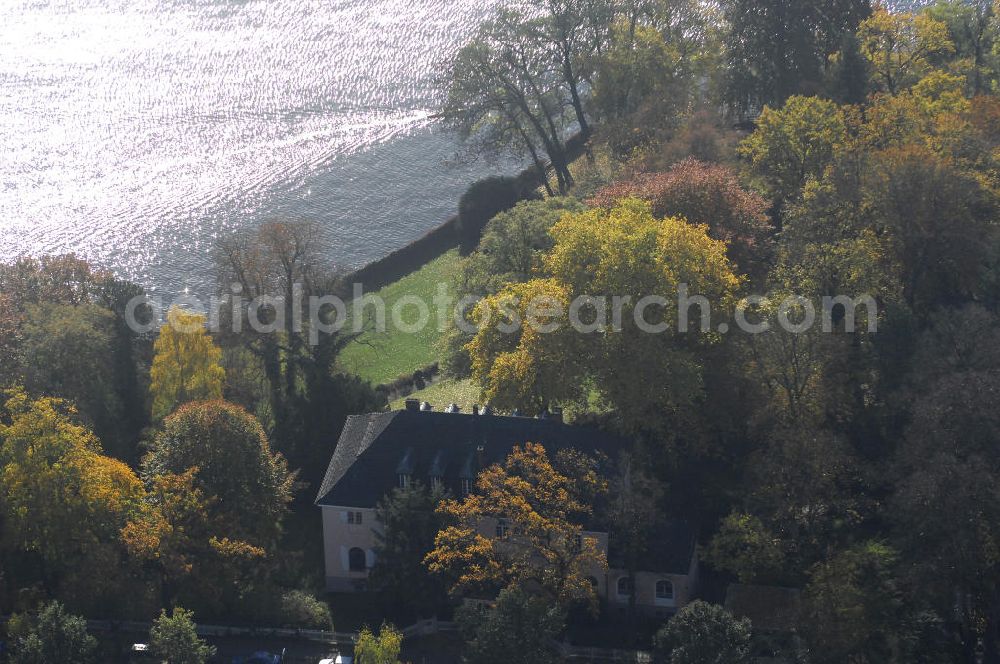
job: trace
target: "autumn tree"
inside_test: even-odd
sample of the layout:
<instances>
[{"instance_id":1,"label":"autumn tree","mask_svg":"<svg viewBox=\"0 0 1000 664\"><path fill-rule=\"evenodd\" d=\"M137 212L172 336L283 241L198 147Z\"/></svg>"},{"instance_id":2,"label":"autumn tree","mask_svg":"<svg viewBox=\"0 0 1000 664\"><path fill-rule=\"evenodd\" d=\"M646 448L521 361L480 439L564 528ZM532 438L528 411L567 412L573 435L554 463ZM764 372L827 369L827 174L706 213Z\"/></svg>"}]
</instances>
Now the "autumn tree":
<instances>
[{"instance_id":1,"label":"autumn tree","mask_svg":"<svg viewBox=\"0 0 1000 664\"><path fill-rule=\"evenodd\" d=\"M688 158L662 173L642 173L630 179L618 182L599 191L587 203L610 210L627 197L635 197L649 202L656 218L679 217L691 224L706 225L711 238L727 243L729 259L745 273L756 267L767 258L772 243L770 222L767 215L767 202L758 195L742 188L735 172L725 166L708 164Z\"/></svg>"},{"instance_id":2,"label":"autumn tree","mask_svg":"<svg viewBox=\"0 0 1000 664\"><path fill-rule=\"evenodd\" d=\"M832 664L847 661L914 661L904 655L912 635L907 633L902 595L894 573L898 554L881 542L866 542L850 548L815 566L810 573L810 581L804 593L804 611L813 661Z\"/></svg>"},{"instance_id":3,"label":"autumn tree","mask_svg":"<svg viewBox=\"0 0 1000 664\"><path fill-rule=\"evenodd\" d=\"M926 12L892 12L884 7L879 7L857 28L862 52L871 64L875 83L885 92L895 94L916 81L931 67L933 57L937 55L947 55L954 52L954 46L950 39L947 25Z\"/></svg>"},{"instance_id":4,"label":"autumn tree","mask_svg":"<svg viewBox=\"0 0 1000 664\"><path fill-rule=\"evenodd\" d=\"M5 418L0 424L0 502L5 543L39 558L44 583L51 588L68 577L99 578L102 564L113 566L105 569L108 574L120 562L108 554L114 550L120 528L137 509L144 493L140 480L125 464L100 454L100 444L91 432L73 420L71 406L52 398L30 399L23 391L8 392L4 408ZM103 589L113 591L113 583Z\"/></svg>"},{"instance_id":5,"label":"autumn tree","mask_svg":"<svg viewBox=\"0 0 1000 664\"><path fill-rule=\"evenodd\" d=\"M214 501L209 511L217 537L244 541L268 549L276 543L291 495L294 478L281 454L272 452L267 436L256 418L238 406L221 401L188 403L166 418L143 462L143 478L152 484L156 477L170 474L181 475L196 467L195 485L209 499Z\"/></svg>"},{"instance_id":6,"label":"autumn tree","mask_svg":"<svg viewBox=\"0 0 1000 664\"><path fill-rule=\"evenodd\" d=\"M206 496L196 482L198 468L192 467L180 474L167 473L153 476L143 506L122 529L122 539L131 555L155 571L159 583L161 603L165 606L173 606L178 595L190 598L192 591L196 596L201 585L209 581L204 574L209 571L209 563L214 554L211 543L214 532L209 513L218 499Z\"/></svg>"},{"instance_id":7,"label":"autumn tree","mask_svg":"<svg viewBox=\"0 0 1000 664\"><path fill-rule=\"evenodd\" d=\"M925 10L931 17L947 25L949 37L955 48L956 66L968 76L969 90L973 96L989 92L995 84L999 73L996 48L998 41L998 27L995 3L991 0L946 0L930 6Z\"/></svg>"},{"instance_id":8,"label":"autumn tree","mask_svg":"<svg viewBox=\"0 0 1000 664\"><path fill-rule=\"evenodd\" d=\"M338 292L337 271L325 260L320 241L320 226L310 222L269 222L253 229L237 233L220 241L217 256L218 279L225 290L234 292L233 307L224 307L223 333L219 343L230 352L239 349L250 358L244 373L263 376L263 396L254 395L241 404L261 415L276 447L301 468L306 481L320 481L327 459L315 441L337 436L348 414L378 409L383 404L371 387L336 369L339 352L354 337L349 333L328 332L314 326L313 313L318 324L332 327L337 312L326 306L312 313L307 305L311 296L324 297Z\"/></svg>"},{"instance_id":9,"label":"autumn tree","mask_svg":"<svg viewBox=\"0 0 1000 664\"><path fill-rule=\"evenodd\" d=\"M497 293L508 284L528 281L541 271L545 253L551 249L553 241L549 231L566 212L582 212L585 208L575 199L568 197L550 197L541 201L526 201L519 203L512 209L498 214L490 220L485 229L476 251L463 261L457 284L458 291L464 296L479 297ZM467 377L471 371L471 361L465 346L471 339L472 333L461 329L453 319L443 341L446 350L445 369L454 376ZM464 312L467 322L471 313L470 309Z\"/></svg>"},{"instance_id":10,"label":"autumn tree","mask_svg":"<svg viewBox=\"0 0 1000 664\"><path fill-rule=\"evenodd\" d=\"M524 447L516 447L502 464L493 465L481 472L476 482L476 490L462 500L447 499L438 508L447 525L437 533L434 548L424 561L433 573L444 575L454 592L497 587L537 587L551 600L565 607L579 601L594 602L596 598L588 577L606 567L605 555L597 540L584 532L584 526L593 513L593 499L606 488L592 461L577 452L562 449L551 459L542 446L528 442Z\"/></svg>"},{"instance_id":11,"label":"autumn tree","mask_svg":"<svg viewBox=\"0 0 1000 664\"><path fill-rule=\"evenodd\" d=\"M667 305L635 310L644 297L680 294L684 284L689 294L704 297L711 304L700 313L717 316L727 307L739 282L725 254L725 244L708 237L706 229L675 218L656 220L647 204L630 198L614 209L566 215L551 230L555 243L544 262L545 278L513 286L479 303L474 316L479 328L469 347L474 377L492 404L535 414L550 404L579 401L591 386L616 412L625 426L653 428L698 397L701 377L695 354L701 344L711 343L712 335L696 333L703 319L695 305L684 327L681 316L689 314L688 308ZM607 299L602 321L600 303L580 299L579 322L597 325L584 333L573 327L568 308L577 297ZM611 315L612 297L620 304L620 314ZM509 329L511 321L525 323Z\"/></svg>"},{"instance_id":12,"label":"autumn tree","mask_svg":"<svg viewBox=\"0 0 1000 664\"><path fill-rule=\"evenodd\" d=\"M833 102L814 97L792 96L780 109L765 108L757 121L757 129L740 147L741 154L749 160L756 175L760 177L773 200L780 203L798 196L808 180L819 178L832 159L836 148L847 139L844 112Z\"/></svg>"},{"instance_id":13,"label":"autumn tree","mask_svg":"<svg viewBox=\"0 0 1000 664\"><path fill-rule=\"evenodd\" d=\"M206 642L198 637L191 612L179 607L174 607L169 616L164 609L153 623L150 632L150 651L165 664L204 664L215 655L215 648L206 644Z\"/></svg>"},{"instance_id":14,"label":"autumn tree","mask_svg":"<svg viewBox=\"0 0 1000 664\"><path fill-rule=\"evenodd\" d=\"M225 374L220 362L223 353L214 343L205 326L207 317L174 306L170 310L154 345L155 354L152 365L150 390L152 395L154 419L161 420L175 410L178 406L191 401L221 399Z\"/></svg>"}]
</instances>

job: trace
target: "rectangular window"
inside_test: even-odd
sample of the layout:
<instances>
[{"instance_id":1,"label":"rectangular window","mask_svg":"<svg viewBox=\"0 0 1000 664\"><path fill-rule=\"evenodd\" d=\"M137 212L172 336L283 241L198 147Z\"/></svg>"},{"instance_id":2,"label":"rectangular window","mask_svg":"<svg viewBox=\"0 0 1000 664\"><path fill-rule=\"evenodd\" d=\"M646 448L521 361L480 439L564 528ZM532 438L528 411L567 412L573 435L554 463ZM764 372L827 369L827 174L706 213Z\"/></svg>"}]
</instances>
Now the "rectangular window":
<instances>
[{"instance_id":1,"label":"rectangular window","mask_svg":"<svg viewBox=\"0 0 1000 664\"><path fill-rule=\"evenodd\" d=\"M355 515L355 524L362 524L363 522L363 513L361 512L356 512Z\"/></svg>"},{"instance_id":2,"label":"rectangular window","mask_svg":"<svg viewBox=\"0 0 1000 664\"><path fill-rule=\"evenodd\" d=\"M433 491L439 491L442 487L442 481L440 477L434 476L431 479L431 487Z\"/></svg>"},{"instance_id":3,"label":"rectangular window","mask_svg":"<svg viewBox=\"0 0 1000 664\"><path fill-rule=\"evenodd\" d=\"M410 476L406 474L400 474L398 477L398 484L399 488L405 489L409 486L410 480Z\"/></svg>"},{"instance_id":4,"label":"rectangular window","mask_svg":"<svg viewBox=\"0 0 1000 664\"><path fill-rule=\"evenodd\" d=\"M461 487L462 495L465 496L469 495L471 492L471 480L467 479L461 479Z\"/></svg>"},{"instance_id":5,"label":"rectangular window","mask_svg":"<svg viewBox=\"0 0 1000 664\"><path fill-rule=\"evenodd\" d=\"M348 524L354 524L355 513L353 512L348 512L347 515L347 520Z\"/></svg>"}]
</instances>

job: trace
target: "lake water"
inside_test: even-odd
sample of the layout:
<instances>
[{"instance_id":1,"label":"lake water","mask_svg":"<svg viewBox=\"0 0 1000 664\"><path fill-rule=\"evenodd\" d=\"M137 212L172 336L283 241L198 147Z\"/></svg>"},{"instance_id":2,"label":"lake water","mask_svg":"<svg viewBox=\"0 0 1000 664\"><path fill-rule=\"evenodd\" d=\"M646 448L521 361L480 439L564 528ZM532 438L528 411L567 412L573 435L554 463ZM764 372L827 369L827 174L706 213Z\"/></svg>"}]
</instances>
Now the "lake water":
<instances>
[{"instance_id":1,"label":"lake water","mask_svg":"<svg viewBox=\"0 0 1000 664\"><path fill-rule=\"evenodd\" d=\"M466 184L492 170L488 165L453 164L458 147L453 137L436 128L429 116L438 101L435 83L443 59L465 41L495 0L0 0L0 261L22 254L76 252L168 296L187 288L203 294L214 285L212 250L219 236L270 218L313 218L324 226L324 251L342 267L357 267L407 243L451 215Z\"/></svg>"}]
</instances>

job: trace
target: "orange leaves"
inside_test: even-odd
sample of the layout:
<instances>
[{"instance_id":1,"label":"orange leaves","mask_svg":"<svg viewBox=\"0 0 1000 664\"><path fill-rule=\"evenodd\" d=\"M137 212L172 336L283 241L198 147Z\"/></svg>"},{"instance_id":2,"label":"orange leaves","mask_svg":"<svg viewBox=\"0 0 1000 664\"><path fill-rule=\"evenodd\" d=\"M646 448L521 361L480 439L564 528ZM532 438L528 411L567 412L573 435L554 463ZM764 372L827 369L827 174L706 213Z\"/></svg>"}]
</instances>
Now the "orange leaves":
<instances>
[{"instance_id":1,"label":"orange leaves","mask_svg":"<svg viewBox=\"0 0 1000 664\"><path fill-rule=\"evenodd\" d=\"M450 524L438 532L434 550L424 559L428 569L449 579L454 593L497 587L536 583L560 602L593 597L587 577L607 566L603 550L593 538L583 537L583 525L593 512L589 498L606 489L591 466L558 454L554 465L541 445L528 443L523 447L515 447L504 463L491 466L481 473L476 485L477 492L460 501L446 499L438 510ZM494 526L501 520L505 523L504 536L495 536ZM561 465L574 471L563 475Z\"/></svg>"}]
</instances>

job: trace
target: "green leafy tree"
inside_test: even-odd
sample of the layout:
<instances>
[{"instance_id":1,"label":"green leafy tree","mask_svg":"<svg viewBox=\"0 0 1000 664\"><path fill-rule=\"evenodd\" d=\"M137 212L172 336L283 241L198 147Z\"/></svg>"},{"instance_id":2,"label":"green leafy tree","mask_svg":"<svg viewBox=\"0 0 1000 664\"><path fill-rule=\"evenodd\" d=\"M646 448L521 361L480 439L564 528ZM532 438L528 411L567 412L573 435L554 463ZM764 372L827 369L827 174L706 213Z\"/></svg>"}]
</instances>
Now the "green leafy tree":
<instances>
[{"instance_id":1,"label":"green leafy tree","mask_svg":"<svg viewBox=\"0 0 1000 664\"><path fill-rule=\"evenodd\" d=\"M769 105L781 105L792 95L812 93L819 88L828 59L839 47L844 34L853 32L872 10L869 0L818 0L814 2L800 2L796 0L724 0L721 4L728 28L724 41L727 47L728 71L727 100L743 113Z\"/></svg>"},{"instance_id":2,"label":"green leafy tree","mask_svg":"<svg viewBox=\"0 0 1000 664\"><path fill-rule=\"evenodd\" d=\"M390 598L394 609L412 611L418 618L432 615L447 602L446 590L440 579L431 575L423 564L424 559L434 548L435 538L443 523L437 512L438 505L444 498L443 491L430 489L418 482L413 482L408 487L395 489L380 501L377 510L377 518L383 530L376 533L376 562L369 579L371 588L385 593L386 598Z\"/></svg>"},{"instance_id":3,"label":"green leafy tree","mask_svg":"<svg viewBox=\"0 0 1000 664\"><path fill-rule=\"evenodd\" d=\"M378 634L373 633L368 626L363 627L355 645L355 661L359 664L398 664L403 636L394 626L383 623Z\"/></svg>"},{"instance_id":4,"label":"green leafy tree","mask_svg":"<svg viewBox=\"0 0 1000 664\"><path fill-rule=\"evenodd\" d=\"M160 612L160 616L154 621L150 631L150 649L153 655L167 664L204 664L215 655L215 648L206 644L197 634L192 612L176 606L169 616L165 610Z\"/></svg>"},{"instance_id":5,"label":"green leafy tree","mask_svg":"<svg viewBox=\"0 0 1000 664\"><path fill-rule=\"evenodd\" d=\"M697 600L682 608L656 635L654 641L654 660L663 664L750 664L751 621L744 619L737 619L719 606Z\"/></svg>"},{"instance_id":6,"label":"green leafy tree","mask_svg":"<svg viewBox=\"0 0 1000 664\"><path fill-rule=\"evenodd\" d=\"M180 475L192 468L198 468L196 485L207 497L215 501L211 509L211 520L217 536L244 541L269 549L277 540L291 495L294 478L281 454L272 452L267 436L256 418L238 406L221 401L187 403L165 419L148 455L143 459L143 478L150 482L159 475L172 474Z\"/></svg>"},{"instance_id":7,"label":"green leafy tree","mask_svg":"<svg viewBox=\"0 0 1000 664\"><path fill-rule=\"evenodd\" d=\"M504 664L520 654L530 655L531 661L538 664L555 664L563 660L554 647L555 642L564 629L565 617L558 605L542 597L534 596L517 587L502 590L492 608L485 610L472 606L461 609L457 619L467 642L465 656L467 661L479 664Z\"/></svg>"},{"instance_id":8,"label":"green leafy tree","mask_svg":"<svg viewBox=\"0 0 1000 664\"><path fill-rule=\"evenodd\" d=\"M87 633L86 621L81 617L67 613L61 603L54 601L43 606L28 633L19 637L14 644L10 657L11 664L51 664L57 662L64 662L76 664L87 664L95 661L96 639Z\"/></svg>"},{"instance_id":9,"label":"green leafy tree","mask_svg":"<svg viewBox=\"0 0 1000 664\"><path fill-rule=\"evenodd\" d=\"M94 304L66 305L47 304L27 305L22 333L22 343L24 386L33 393L58 397L74 403L85 421L115 456L127 459L130 451L119 423L123 415L123 405L117 392L113 359L115 352L114 314Z\"/></svg>"},{"instance_id":10,"label":"green leafy tree","mask_svg":"<svg viewBox=\"0 0 1000 664\"><path fill-rule=\"evenodd\" d=\"M155 355L152 363L150 388L153 401L153 418L159 421L175 410L177 406L192 401L221 399L225 373L220 363L222 352L215 344L205 328L206 317L185 311L175 306L168 312L167 323L162 326L154 347Z\"/></svg>"},{"instance_id":11,"label":"green leafy tree","mask_svg":"<svg viewBox=\"0 0 1000 664\"><path fill-rule=\"evenodd\" d=\"M286 627L316 630L333 631L333 623L330 608L327 604L308 593L298 590L286 592L282 597L280 611L282 625Z\"/></svg>"},{"instance_id":12,"label":"green leafy tree","mask_svg":"<svg viewBox=\"0 0 1000 664\"><path fill-rule=\"evenodd\" d=\"M746 584L767 582L779 579L784 566L785 555L780 539L770 532L761 520L753 515L742 513L731 513L724 518L718 530L705 551L706 560L716 568L734 574L740 582Z\"/></svg>"}]
</instances>

